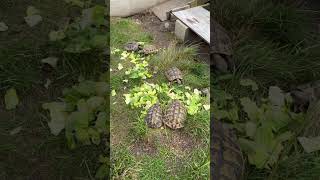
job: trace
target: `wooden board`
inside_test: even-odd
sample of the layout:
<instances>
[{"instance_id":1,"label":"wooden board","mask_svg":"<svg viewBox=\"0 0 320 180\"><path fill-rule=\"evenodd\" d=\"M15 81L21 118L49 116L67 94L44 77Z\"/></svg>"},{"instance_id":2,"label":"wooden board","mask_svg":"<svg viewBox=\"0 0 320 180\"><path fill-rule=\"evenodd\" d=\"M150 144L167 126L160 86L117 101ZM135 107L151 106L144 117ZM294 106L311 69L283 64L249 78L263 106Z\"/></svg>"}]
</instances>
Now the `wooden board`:
<instances>
[{"instance_id":1,"label":"wooden board","mask_svg":"<svg viewBox=\"0 0 320 180\"><path fill-rule=\"evenodd\" d=\"M156 6L151 9L154 14L162 21L168 20L169 18L170 12L175 9L183 9L191 7L187 4L193 0L170 0Z\"/></svg>"},{"instance_id":2,"label":"wooden board","mask_svg":"<svg viewBox=\"0 0 320 180\"><path fill-rule=\"evenodd\" d=\"M180 11L174 12L173 13L177 18L187 26L194 32L198 35L208 43L210 43L210 12L204 8L202 7L196 7L192 8Z\"/></svg>"}]
</instances>

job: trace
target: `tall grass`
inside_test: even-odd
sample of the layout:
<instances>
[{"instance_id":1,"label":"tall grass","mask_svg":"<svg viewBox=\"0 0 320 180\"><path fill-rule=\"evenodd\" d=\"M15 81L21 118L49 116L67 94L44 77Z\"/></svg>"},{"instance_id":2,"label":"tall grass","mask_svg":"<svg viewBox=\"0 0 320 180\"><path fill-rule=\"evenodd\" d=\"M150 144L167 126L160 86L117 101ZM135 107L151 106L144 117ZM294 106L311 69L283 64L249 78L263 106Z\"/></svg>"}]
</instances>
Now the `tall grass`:
<instances>
[{"instance_id":1,"label":"tall grass","mask_svg":"<svg viewBox=\"0 0 320 180\"><path fill-rule=\"evenodd\" d=\"M197 54L197 50L198 46L196 45L192 45L184 47L182 46L178 46L174 44L172 44L166 49L161 51L150 61L150 65L152 66L156 66L158 67L160 72L163 72L169 68L175 66L182 69L187 69L191 67L194 62L195 57Z\"/></svg>"},{"instance_id":2,"label":"tall grass","mask_svg":"<svg viewBox=\"0 0 320 180\"><path fill-rule=\"evenodd\" d=\"M298 43L305 42L305 40L312 41L315 37L311 35L312 29L312 21L310 17L313 13L309 11L301 10L297 3L292 2L290 3L285 3L280 1L260 0L215 0L212 10L214 18L228 30L229 30L235 39L245 35L251 34L251 33L266 37L285 44L295 45Z\"/></svg>"},{"instance_id":3,"label":"tall grass","mask_svg":"<svg viewBox=\"0 0 320 180\"><path fill-rule=\"evenodd\" d=\"M254 77L255 80L266 86L278 84L284 88L288 88L290 84L298 84L314 80L320 78L320 58L318 54L320 46L315 46L314 48L298 49L293 49L285 47L267 40L263 41L246 39L240 43L235 50L234 58L237 64L237 68L235 74L239 77L249 76Z\"/></svg>"}]
</instances>

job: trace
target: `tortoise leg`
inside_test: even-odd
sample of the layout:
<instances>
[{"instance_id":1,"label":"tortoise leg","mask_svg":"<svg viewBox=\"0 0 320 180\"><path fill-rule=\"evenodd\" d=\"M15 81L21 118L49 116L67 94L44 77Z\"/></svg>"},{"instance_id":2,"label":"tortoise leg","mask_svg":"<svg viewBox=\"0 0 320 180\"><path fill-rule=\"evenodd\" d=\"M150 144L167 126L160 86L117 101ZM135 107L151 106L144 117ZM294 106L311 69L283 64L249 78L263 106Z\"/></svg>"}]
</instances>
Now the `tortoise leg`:
<instances>
[{"instance_id":1,"label":"tortoise leg","mask_svg":"<svg viewBox=\"0 0 320 180\"><path fill-rule=\"evenodd\" d=\"M179 79L177 79L177 83L180 84L181 84L181 80Z\"/></svg>"}]
</instances>

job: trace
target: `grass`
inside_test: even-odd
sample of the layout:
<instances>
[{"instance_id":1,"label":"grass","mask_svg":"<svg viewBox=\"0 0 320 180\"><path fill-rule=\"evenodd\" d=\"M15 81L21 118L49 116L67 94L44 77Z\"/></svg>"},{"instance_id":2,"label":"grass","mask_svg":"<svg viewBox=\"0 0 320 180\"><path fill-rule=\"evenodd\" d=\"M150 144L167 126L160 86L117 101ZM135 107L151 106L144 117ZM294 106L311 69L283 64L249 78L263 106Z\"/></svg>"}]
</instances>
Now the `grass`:
<instances>
[{"instance_id":1,"label":"grass","mask_svg":"<svg viewBox=\"0 0 320 180\"><path fill-rule=\"evenodd\" d=\"M235 50L234 57L237 64L237 68L235 74L238 78L245 77L252 77L264 86L276 84L281 84L282 87L287 88L291 84L297 84L307 82L316 79L320 79L319 69L320 71L320 60L318 55L312 52L315 48L319 49L319 47L315 47L311 49L309 49L294 51L294 49L289 49L284 46L280 47L276 44L269 41L262 41L246 40L238 45Z\"/></svg>"},{"instance_id":2,"label":"grass","mask_svg":"<svg viewBox=\"0 0 320 180\"><path fill-rule=\"evenodd\" d=\"M111 134L113 134L111 140L111 148L114 152L112 156L113 162L113 167L117 167L112 176L113 179L180 179L189 176L189 179L207 179L209 171L205 173L206 170L197 166L202 163L202 159L197 157L207 158L209 153L207 152L204 144L208 143L209 129L209 119L206 113L194 117L188 118L186 126L181 132L171 130L167 128L163 129L151 129L147 127L143 118L139 118L140 113L140 109L132 109L124 103L124 99L123 94L127 93L132 87L141 85L142 81L134 81L125 75L126 68L131 67L131 63L125 60L120 60L119 57L111 55L111 67L113 70L111 73L111 87L116 90L117 95L111 98L111 102L117 102L111 106ZM209 69L208 65L195 61L197 46L181 46L171 45L169 49L161 50L150 58L149 65L150 70L157 66L159 72L152 78L146 81L159 84L168 82L163 74L164 70L174 65L181 69L185 76L192 74L195 78L184 83L194 88L209 87ZM123 45L130 40L143 41L153 45L152 37L131 19L113 19L111 23L111 39L112 47L123 49ZM173 144L169 139L174 137L180 139L181 143L185 141L194 138L197 146L206 153L196 153L194 149L187 150L185 149L180 150L179 144ZM118 63L122 64L124 69L118 70ZM128 83L123 82L124 79L129 79ZM182 137L183 134L188 137ZM188 175L184 174L188 171Z\"/></svg>"},{"instance_id":3,"label":"grass","mask_svg":"<svg viewBox=\"0 0 320 180\"><path fill-rule=\"evenodd\" d=\"M186 129L189 132L194 136L199 138L202 141L206 143L209 143L210 139L209 140L210 130L210 116L209 112L203 111L200 112L200 113L194 116L190 116L187 118Z\"/></svg>"},{"instance_id":4,"label":"grass","mask_svg":"<svg viewBox=\"0 0 320 180\"><path fill-rule=\"evenodd\" d=\"M140 164L136 161L135 157L131 154L129 149L127 147L123 146L118 146L120 147L116 147L112 148L111 155L111 175L112 179L133 179L137 178L139 172L139 168L138 168Z\"/></svg>"},{"instance_id":5,"label":"grass","mask_svg":"<svg viewBox=\"0 0 320 180\"><path fill-rule=\"evenodd\" d=\"M150 42L153 40L151 35L147 33L141 33L142 29L139 25L129 20L122 20L124 19L118 20L116 19L111 21L111 25L110 32L112 39L111 37L110 44L115 48L121 48L123 47L125 43L132 41L145 42Z\"/></svg>"},{"instance_id":6,"label":"grass","mask_svg":"<svg viewBox=\"0 0 320 180\"><path fill-rule=\"evenodd\" d=\"M214 19L218 21L227 30L233 41L233 57L236 63L236 71L231 74L229 79L217 82L211 81L212 85L224 89L236 98L247 96L256 99L267 96L269 86L278 86L286 92L297 85L305 83L319 79L319 66L320 62L319 55L319 36L315 32L313 15L318 14L320 12L306 10L294 1L243 0L236 1L228 0L219 0L214 2L212 8ZM246 175L245 179L256 180L268 179L272 180L293 179L318 179L319 175L319 154L315 153L305 154L301 149L299 144L290 142L285 145L282 153L282 157L272 169L258 169L251 165L247 164L246 169ZM240 87L239 80L243 78L249 78L255 81L259 86L259 90L253 93L244 87ZM291 129L297 137L303 135L297 129L305 128L303 127L295 128ZM221 78L215 76L214 79Z\"/></svg>"},{"instance_id":7,"label":"grass","mask_svg":"<svg viewBox=\"0 0 320 180\"><path fill-rule=\"evenodd\" d=\"M232 0L219 0L214 2L213 8L214 16L216 20L229 30L235 39L244 35L259 33L258 36L262 37L266 37L285 44L289 44L294 46L298 43L305 42L305 40L314 40L311 34L312 21L307 17L310 16L310 12L299 9L297 3L290 3L286 4L280 1L258 0L253 1L249 0L232 1Z\"/></svg>"},{"instance_id":8,"label":"grass","mask_svg":"<svg viewBox=\"0 0 320 180\"><path fill-rule=\"evenodd\" d=\"M80 75L87 78L96 79L102 71L106 70L104 66L105 57L101 57L100 52L95 52L80 54L69 54L62 51L59 47L55 46L48 42L48 33L52 30L56 30L61 23L63 17L76 17L80 15L82 9L66 5L63 1L57 2L46 0L41 1L34 0L28 1L11 2L12 6L7 6L6 2L0 6L0 15L2 19L9 27L8 31L0 33L0 94L2 95L7 88L12 87L16 88L20 99L20 103L17 109L12 111L5 111L4 103L1 97L0 102L0 116L7 120L0 123L1 144L0 151L1 165L0 163L1 176L5 179L92 179L98 167L97 159L99 154L105 153L105 147L99 146L86 146L71 150L67 147L65 137L63 133L58 136L53 136L47 126L47 117L45 117L41 109L41 104L48 101L57 100L61 95L63 88L69 87L77 80ZM31 28L24 22L23 18L29 5L33 5L40 10L43 21L38 25ZM49 72L45 71L41 68L42 65L40 60L49 56L55 56L59 58L58 64L57 68ZM22 129L18 134L10 135L10 131L20 125ZM52 82L48 89L43 88L46 78L49 78Z\"/></svg>"},{"instance_id":9,"label":"grass","mask_svg":"<svg viewBox=\"0 0 320 180\"><path fill-rule=\"evenodd\" d=\"M166 50L160 51L158 55L154 58L151 60L150 65L152 66L156 66L158 67L160 72L164 71L173 66L175 66L179 68L185 69L194 65L193 61L197 51L197 47L198 46L194 45L183 47L184 46L178 47L172 43Z\"/></svg>"}]
</instances>

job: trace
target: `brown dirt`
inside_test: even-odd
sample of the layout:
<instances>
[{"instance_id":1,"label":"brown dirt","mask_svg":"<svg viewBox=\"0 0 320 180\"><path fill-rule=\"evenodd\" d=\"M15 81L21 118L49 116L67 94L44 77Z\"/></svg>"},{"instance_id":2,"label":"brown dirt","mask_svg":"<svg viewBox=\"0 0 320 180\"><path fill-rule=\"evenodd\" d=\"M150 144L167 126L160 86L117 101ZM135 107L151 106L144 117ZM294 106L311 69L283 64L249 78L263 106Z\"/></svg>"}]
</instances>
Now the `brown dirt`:
<instances>
[{"instance_id":1,"label":"brown dirt","mask_svg":"<svg viewBox=\"0 0 320 180\"><path fill-rule=\"evenodd\" d=\"M154 42L156 46L160 48L164 48L168 47L170 43L174 43L179 41L178 40L175 36L174 31L174 26L175 22L171 21L161 22L159 18L155 16L152 12L146 11L146 12L135 15L131 17L137 24L142 25L142 26L146 32L150 33L154 38ZM210 61L210 54L209 56L210 49L208 44L203 41L199 41L194 43L199 44L198 58L203 61L209 63ZM168 31L163 31L164 29L164 23L170 23ZM189 42L185 45L190 44Z\"/></svg>"}]
</instances>

